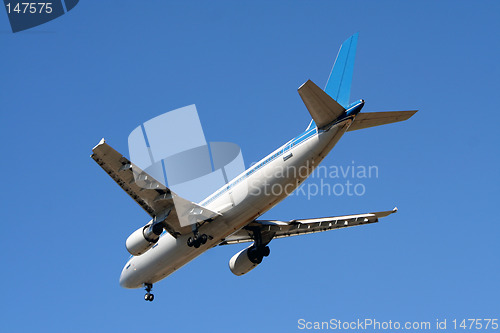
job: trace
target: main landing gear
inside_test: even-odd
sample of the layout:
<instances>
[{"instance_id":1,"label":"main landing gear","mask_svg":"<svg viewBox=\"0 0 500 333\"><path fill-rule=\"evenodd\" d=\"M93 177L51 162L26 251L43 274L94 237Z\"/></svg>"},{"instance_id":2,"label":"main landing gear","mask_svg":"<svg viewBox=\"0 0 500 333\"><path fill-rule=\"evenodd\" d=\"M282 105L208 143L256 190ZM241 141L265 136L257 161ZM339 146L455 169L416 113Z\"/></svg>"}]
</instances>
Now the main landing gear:
<instances>
[{"instance_id":1,"label":"main landing gear","mask_svg":"<svg viewBox=\"0 0 500 333\"><path fill-rule=\"evenodd\" d=\"M262 262L263 258L269 256L270 254L270 248L267 246L252 246L248 251L248 256L251 262L256 264L260 264Z\"/></svg>"},{"instance_id":2,"label":"main landing gear","mask_svg":"<svg viewBox=\"0 0 500 333\"><path fill-rule=\"evenodd\" d=\"M187 241L187 245L190 247L192 247L199 248L201 245L206 243L208 239L208 236L205 234L199 234L197 230L194 233L194 237L189 237Z\"/></svg>"},{"instance_id":3,"label":"main landing gear","mask_svg":"<svg viewBox=\"0 0 500 333\"><path fill-rule=\"evenodd\" d=\"M148 283L146 283L144 284L146 292L146 293L144 297L145 300L148 301L152 302L154 300L154 296L151 292L153 285Z\"/></svg>"},{"instance_id":4,"label":"main landing gear","mask_svg":"<svg viewBox=\"0 0 500 333\"><path fill-rule=\"evenodd\" d=\"M253 235L254 243L249 249L247 253L249 258L252 263L256 264L260 264L264 257L270 256L270 249L267 245L270 241L270 239L264 242L260 228L256 228L251 231L253 231Z\"/></svg>"}]
</instances>

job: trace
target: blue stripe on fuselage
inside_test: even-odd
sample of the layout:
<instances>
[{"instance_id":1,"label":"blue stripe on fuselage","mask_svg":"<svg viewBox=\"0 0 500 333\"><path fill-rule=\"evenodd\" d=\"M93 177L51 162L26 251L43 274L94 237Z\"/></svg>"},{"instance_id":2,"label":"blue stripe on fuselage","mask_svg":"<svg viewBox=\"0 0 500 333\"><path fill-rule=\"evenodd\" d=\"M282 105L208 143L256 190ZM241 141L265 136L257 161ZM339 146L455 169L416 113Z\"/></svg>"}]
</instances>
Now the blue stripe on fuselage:
<instances>
[{"instance_id":1,"label":"blue stripe on fuselage","mask_svg":"<svg viewBox=\"0 0 500 333\"><path fill-rule=\"evenodd\" d=\"M227 185L201 202L200 201L200 205L207 205L215 200L239 183L261 168L268 164L272 161L281 156L292 148L297 146L317 134L317 128L315 127L305 131L291 140L255 165L250 168L242 175L228 183Z\"/></svg>"}]
</instances>

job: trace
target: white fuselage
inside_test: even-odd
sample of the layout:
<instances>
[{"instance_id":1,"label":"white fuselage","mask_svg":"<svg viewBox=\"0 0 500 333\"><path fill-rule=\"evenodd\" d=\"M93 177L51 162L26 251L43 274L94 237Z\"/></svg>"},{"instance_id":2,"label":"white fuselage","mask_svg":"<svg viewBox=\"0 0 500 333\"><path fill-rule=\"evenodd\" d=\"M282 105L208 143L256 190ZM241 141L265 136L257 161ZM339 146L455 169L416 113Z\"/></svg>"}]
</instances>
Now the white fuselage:
<instances>
[{"instance_id":1,"label":"white fuselage","mask_svg":"<svg viewBox=\"0 0 500 333\"><path fill-rule=\"evenodd\" d=\"M296 189L313 171L335 145L351 124L353 118L346 118L325 131L318 131L314 126L276 150L200 203L202 205L213 211L222 213L214 221L201 226L199 232L209 236L207 243L198 248L187 246L187 238L193 235L183 235L175 238L168 233L164 233L153 247L143 255L131 257L124 267L120 277L120 286L127 288L138 288L146 284L152 284L166 277L209 249L223 242L226 237L239 230L279 203Z\"/></svg>"}]
</instances>

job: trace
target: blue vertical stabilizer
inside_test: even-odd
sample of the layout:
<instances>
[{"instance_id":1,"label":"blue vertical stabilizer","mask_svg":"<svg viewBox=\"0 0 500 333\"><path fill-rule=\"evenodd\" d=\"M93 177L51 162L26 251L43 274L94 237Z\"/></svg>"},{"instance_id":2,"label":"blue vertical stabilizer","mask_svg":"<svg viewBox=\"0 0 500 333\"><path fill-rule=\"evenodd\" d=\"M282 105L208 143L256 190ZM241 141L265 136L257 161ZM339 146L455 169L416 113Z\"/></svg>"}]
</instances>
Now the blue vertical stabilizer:
<instances>
[{"instance_id":1,"label":"blue vertical stabilizer","mask_svg":"<svg viewBox=\"0 0 500 333\"><path fill-rule=\"evenodd\" d=\"M350 94L356 49L358 38L358 34L357 32L343 43L340 49L331 73L324 91L346 109L349 104Z\"/></svg>"}]
</instances>

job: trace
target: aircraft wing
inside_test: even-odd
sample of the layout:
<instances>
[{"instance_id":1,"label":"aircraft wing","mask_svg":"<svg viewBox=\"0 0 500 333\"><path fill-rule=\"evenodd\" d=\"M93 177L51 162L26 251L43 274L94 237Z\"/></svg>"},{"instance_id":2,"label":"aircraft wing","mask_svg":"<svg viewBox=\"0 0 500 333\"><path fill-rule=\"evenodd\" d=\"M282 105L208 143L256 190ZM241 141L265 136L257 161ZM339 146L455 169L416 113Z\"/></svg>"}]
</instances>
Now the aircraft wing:
<instances>
[{"instance_id":1,"label":"aircraft wing","mask_svg":"<svg viewBox=\"0 0 500 333\"><path fill-rule=\"evenodd\" d=\"M213 212L204 207L183 198L171 191L164 185L136 166L106 143L103 138L93 149L93 153L91 156L112 179L156 221L163 221L166 230L175 237L192 232L192 225L185 221L194 221L194 223L203 223L221 214Z\"/></svg>"},{"instance_id":2,"label":"aircraft wing","mask_svg":"<svg viewBox=\"0 0 500 333\"><path fill-rule=\"evenodd\" d=\"M263 220L255 220L235 233L229 236L219 245L223 245L249 242L253 242L253 233L256 228L261 231L263 243L267 244L273 239L320 232L354 226L375 223L381 218L397 212L397 208L392 209L394 210L362 214L341 216L318 218L294 220L289 221Z\"/></svg>"}]
</instances>

